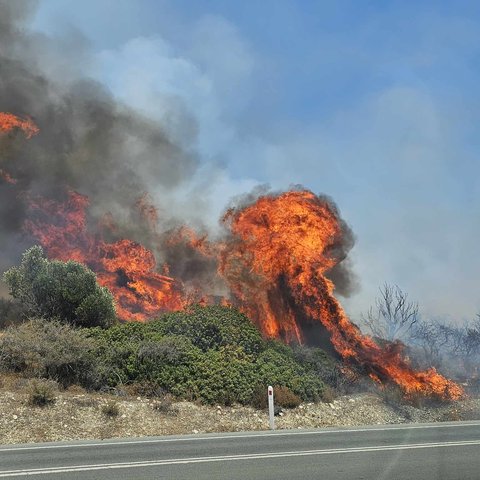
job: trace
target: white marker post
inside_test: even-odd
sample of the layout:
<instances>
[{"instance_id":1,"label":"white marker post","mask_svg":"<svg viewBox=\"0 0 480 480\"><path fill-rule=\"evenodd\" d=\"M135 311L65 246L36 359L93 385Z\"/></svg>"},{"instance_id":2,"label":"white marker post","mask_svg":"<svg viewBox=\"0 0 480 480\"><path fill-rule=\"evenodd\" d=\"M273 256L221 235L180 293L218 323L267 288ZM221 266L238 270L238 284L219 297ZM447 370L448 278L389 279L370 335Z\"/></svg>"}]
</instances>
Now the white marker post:
<instances>
[{"instance_id":1,"label":"white marker post","mask_svg":"<svg viewBox=\"0 0 480 480\"><path fill-rule=\"evenodd\" d=\"M273 388L272 386L268 386L268 399L269 415L269 419L270 429L273 430L275 429L274 414L274 403Z\"/></svg>"}]
</instances>

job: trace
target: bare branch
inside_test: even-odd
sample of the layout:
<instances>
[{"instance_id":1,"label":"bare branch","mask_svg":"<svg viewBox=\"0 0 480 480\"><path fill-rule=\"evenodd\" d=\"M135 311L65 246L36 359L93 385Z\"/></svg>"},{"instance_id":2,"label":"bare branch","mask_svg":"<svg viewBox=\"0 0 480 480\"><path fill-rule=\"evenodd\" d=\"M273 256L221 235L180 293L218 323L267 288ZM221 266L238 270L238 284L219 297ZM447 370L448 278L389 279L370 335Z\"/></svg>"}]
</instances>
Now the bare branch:
<instances>
[{"instance_id":1,"label":"bare branch","mask_svg":"<svg viewBox=\"0 0 480 480\"><path fill-rule=\"evenodd\" d=\"M380 293L375 302L375 309L371 307L366 315L362 315L362 319L365 325L367 325L373 335L390 341L397 340L406 340L413 327L419 320L419 310L418 303L408 301L408 295L401 290L398 286L385 283L380 289Z\"/></svg>"}]
</instances>

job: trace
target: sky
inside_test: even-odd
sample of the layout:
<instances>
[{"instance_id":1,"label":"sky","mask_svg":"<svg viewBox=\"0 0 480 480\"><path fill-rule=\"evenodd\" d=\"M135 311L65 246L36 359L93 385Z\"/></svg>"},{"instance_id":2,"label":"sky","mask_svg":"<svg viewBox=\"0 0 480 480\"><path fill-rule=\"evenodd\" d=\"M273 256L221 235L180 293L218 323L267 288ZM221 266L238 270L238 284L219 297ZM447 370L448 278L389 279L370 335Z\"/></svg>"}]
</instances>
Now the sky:
<instances>
[{"instance_id":1,"label":"sky","mask_svg":"<svg viewBox=\"0 0 480 480\"><path fill-rule=\"evenodd\" d=\"M350 259L359 284L354 295L340 300L355 321L373 304L380 286L386 282L397 285L420 304L423 317L467 321L480 312L478 281L480 258L476 251L480 230L480 165L478 156L480 137L480 3L472 1L402 1L218 0L42 0L32 21L35 28L54 38L65 56L73 43L90 53L84 59L80 54L76 68L105 84L118 99L163 122L169 134L197 154L201 164L196 185L202 186L202 172L216 173L202 216L213 225L230 198L267 182L275 190L297 184L332 197L357 238ZM48 68L64 68L62 62Z\"/></svg>"}]
</instances>

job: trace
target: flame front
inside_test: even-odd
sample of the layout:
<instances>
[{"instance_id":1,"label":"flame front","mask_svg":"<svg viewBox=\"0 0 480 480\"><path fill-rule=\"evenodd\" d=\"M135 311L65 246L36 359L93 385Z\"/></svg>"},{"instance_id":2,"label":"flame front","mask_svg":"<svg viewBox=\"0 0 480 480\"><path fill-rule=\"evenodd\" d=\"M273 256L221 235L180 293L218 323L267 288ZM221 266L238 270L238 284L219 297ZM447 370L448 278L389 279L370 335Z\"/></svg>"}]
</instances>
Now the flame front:
<instances>
[{"instance_id":1,"label":"flame front","mask_svg":"<svg viewBox=\"0 0 480 480\"><path fill-rule=\"evenodd\" d=\"M220 271L227 280L243 311L258 324L266 335L303 343L303 325L318 321L329 333L331 343L344 360L359 364L374 378L382 382L392 381L398 385L408 394L417 392L455 399L461 397L463 393L459 386L443 377L433 369L423 372L415 372L402 357L400 345L394 344L382 349L371 338L362 335L358 327L351 323L337 300L333 297L334 285L325 275L338 261L335 257L335 247L341 241L342 229L338 214L329 202L308 191L293 191L274 196L264 196L245 208L229 210L224 218L232 233L232 239L225 246L221 254Z\"/></svg>"},{"instance_id":2,"label":"flame front","mask_svg":"<svg viewBox=\"0 0 480 480\"><path fill-rule=\"evenodd\" d=\"M162 311L180 310L184 307L180 285L174 279L156 272L156 263L153 253L138 243L127 239L123 239L110 243L90 234L87 227L86 210L89 204L88 197L69 190L66 201L61 202L39 198L29 200L32 218L26 224L26 229L37 239L47 252L49 257L66 261L73 260L87 265L96 273L99 284L108 287L115 297L118 316L125 320L143 321Z\"/></svg>"}]
</instances>

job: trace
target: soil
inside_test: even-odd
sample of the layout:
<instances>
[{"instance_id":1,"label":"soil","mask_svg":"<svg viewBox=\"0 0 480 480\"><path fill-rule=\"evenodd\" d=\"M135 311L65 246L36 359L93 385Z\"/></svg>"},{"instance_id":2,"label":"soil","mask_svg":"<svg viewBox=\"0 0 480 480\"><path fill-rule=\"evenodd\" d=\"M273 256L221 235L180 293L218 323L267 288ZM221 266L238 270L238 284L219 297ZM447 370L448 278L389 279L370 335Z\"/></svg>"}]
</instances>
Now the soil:
<instances>
[{"instance_id":1,"label":"soil","mask_svg":"<svg viewBox=\"0 0 480 480\"><path fill-rule=\"evenodd\" d=\"M262 430L268 429L268 416L266 411L238 405L229 406L207 406L185 401L172 402L167 399L153 399L138 397L88 393L77 387L56 393L54 403L42 407L30 405L26 381L7 382L3 378L0 382L0 444L25 443L85 439L96 439L218 432ZM298 429L323 427L449 421L480 419L480 399L469 399L441 405L416 407L393 402L376 393L362 393L339 397L330 403L305 403L293 409L284 409L276 419L276 429Z\"/></svg>"}]
</instances>

